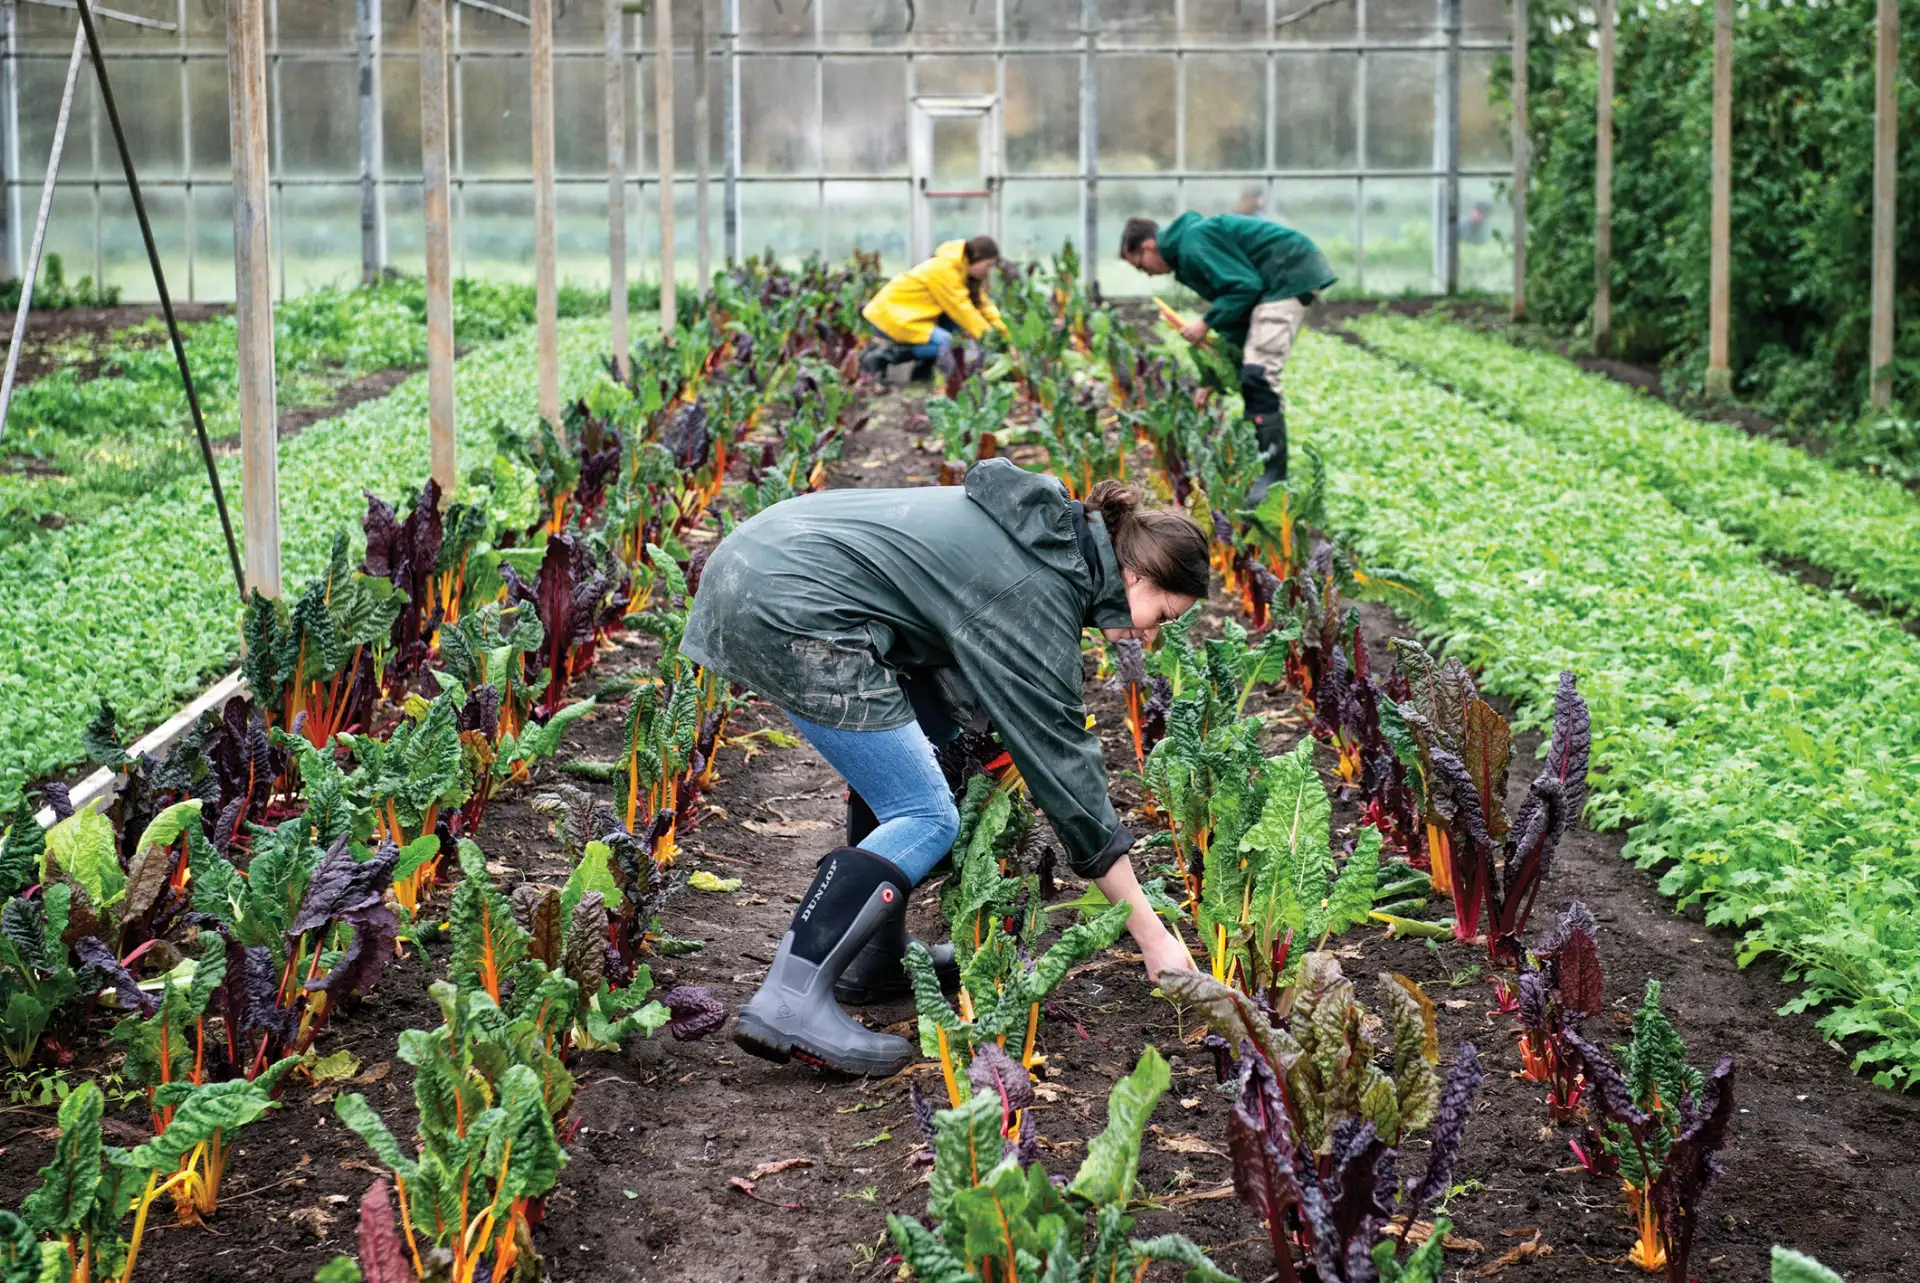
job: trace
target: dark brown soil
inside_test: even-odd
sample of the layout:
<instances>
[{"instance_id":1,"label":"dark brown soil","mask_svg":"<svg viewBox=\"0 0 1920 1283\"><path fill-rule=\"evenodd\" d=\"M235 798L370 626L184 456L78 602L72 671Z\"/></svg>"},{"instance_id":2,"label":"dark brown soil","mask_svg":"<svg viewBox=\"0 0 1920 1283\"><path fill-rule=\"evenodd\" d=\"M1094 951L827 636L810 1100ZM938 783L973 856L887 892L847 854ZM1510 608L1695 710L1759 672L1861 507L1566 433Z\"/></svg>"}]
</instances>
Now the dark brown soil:
<instances>
[{"instance_id":1,"label":"dark brown soil","mask_svg":"<svg viewBox=\"0 0 1920 1283\"><path fill-rule=\"evenodd\" d=\"M24 385L58 368L70 368L82 382L99 375L99 355L116 332L163 314L156 304L95 308L29 311L26 337L16 375L17 384ZM175 317L182 325L231 312L231 304L174 303ZM16 314L10 309L0 319L0 346L10 342ZM83 342L88 356L71 359L61 350ZM151 339L156 344L167 341L163 331Z\"/></svg>"},{"instance_id":2,"label":"dark brown soil","mask_svg":"<svg viewBox=\"0 0 1920 1283\"><path fill-rule=\"evenodd\" d=\"M926 1192L907 1159L920 1144L905 1101L908 1081L939 1092L938 1068L920 1064L888 1082L858 1082L758 1061L721 1037L694 1044L636 1040L621 1054L583 1057L572 1158L535 1237L553 1280L877 1280L894 1275L884 1217L924 1211ZM1767 1246L1784 1241L1863 1281L1906 1277L1917 1258L1913 1153L1920 1149L1920 1105L1848 1075L1846 1054L1821 1042L1809 1017L1773 1014L1790 993L1767 965L1736 971L1731 937L1670 912L1649 877L1621 861L1619 836L1579 832L1564 841L1544 905L1582 898L1598 916L1612 1009L1587 1027L1599 1040L1621 1040L1646 977L1665 983L1667 1009L1702 1067L1726 1051L1738 1059L1740 1109L1723 1180L1706 1198L1692 1274L1705 1283L1765 1280ZM1486 1073L1450 1207L1456 1235L1484 1246L1451 1253L1449 1278L1485 1277L1502 1254L1535 1236L1549 1249L1498 1271L1512 1282L1647 1277L1623 1261L1634 1235L1618 1186L1572 1170L1568 1129L1549 1127L1537 1087L1519 1080L1508 1019L1489 1015L1489 987L1473 972L1480 950L1389 939L1369 928L1334 942L1364 996L1376 971L1397 970L1423 982L1439 1007L1443 1050L1474 1040ZM1213 1090L1213 1064L1171 1005L1153 996L1136 957L1117 950L1079 969L1057 992L1074 1021L1042 1024L1046 1077L1038 1113L1048 1169L1070 1175L1104 1122L1104 1096L1150 1041L1173 1063L1174 1086L1156 1110L1140 1170L1139 1234L1187 1233L1247 1283L1271 1274L1262 1223L1231 1196L1225 1148L1226 1099ZM737 1010L757 986L818 856L840 839L844 786L816 755L804 748L725 756L712 810L685 838L681 868L743 879L730 895L683 891L667 910L666 926L707 945L699 954L655 963L657 982L708 984ZM246 1132L220 1212L207 1229L158 1229L142 1252L142 1279L305 1279L333 1253L352 1251L354 1205L377 1171L361 1143L296 1087L284 1112ZM438 1021L425 998L426 971L412 961L392 970L371 1003L339 1019L322 1048L351 1047L372 1083L360 1087L405 1137L410 1075L392 1054L399 1029ZM551 765L494 806L481 837L501 881L563 878L566 865L529 799L561 777ZM835 485L921 485L938 469L901 428L913 402L890 395L832 473ZM1088 685L1121 802L1135 802L1132 752L1115 693ZM6 1139L0 1203L17 1201L50 1149L46 1132L24 1131ZM583 759L614 756L619 717L611 708L576 723L564 752ZM1266 696L1276 752L1304 731L1288 694ZM650 659L645 643L610 649L582 688ZM728 1184L762 1164L797 1158L809 1164L759 1179L756 1202ZM1383 609L1362 608L1374 645L1405 627ZM917 895L912 922L921 935L938 931L932 887ZM874 1023L905 1030L912 1008L904 1003L867 1011ZM761 706L741 718L741 732L783 723ZM1406 1165L1424 1165L1425 1144L1413 1142ZM1340 803L1335 825L1352 825L1354 808ZM121 1111L132 1132L143 1122L138 1110Z\"/></svg>"}]
</instances>

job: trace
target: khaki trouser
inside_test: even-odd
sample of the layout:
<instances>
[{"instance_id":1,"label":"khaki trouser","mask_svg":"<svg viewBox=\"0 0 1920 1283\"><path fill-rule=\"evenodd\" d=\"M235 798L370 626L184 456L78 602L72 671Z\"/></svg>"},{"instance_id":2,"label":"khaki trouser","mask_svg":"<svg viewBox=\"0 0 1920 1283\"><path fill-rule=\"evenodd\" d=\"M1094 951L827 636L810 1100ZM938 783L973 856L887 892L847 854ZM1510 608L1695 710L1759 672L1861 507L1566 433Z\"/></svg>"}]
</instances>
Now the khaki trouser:
<instances>
[{"instance_id":1,"label":"khaki trouser","mask_svg":"<svg viewBox=\"0 0 1920 1283\"><path fill-rule=\"evenodd\" d=\"M1283 299L1257 305L1251 313L1242 359L1244 365L1261 367L1276 398L1280 395L1281 376L1296 335L1307 311L1307 306L1297 299Z\"/></svg>"}]
</instances>

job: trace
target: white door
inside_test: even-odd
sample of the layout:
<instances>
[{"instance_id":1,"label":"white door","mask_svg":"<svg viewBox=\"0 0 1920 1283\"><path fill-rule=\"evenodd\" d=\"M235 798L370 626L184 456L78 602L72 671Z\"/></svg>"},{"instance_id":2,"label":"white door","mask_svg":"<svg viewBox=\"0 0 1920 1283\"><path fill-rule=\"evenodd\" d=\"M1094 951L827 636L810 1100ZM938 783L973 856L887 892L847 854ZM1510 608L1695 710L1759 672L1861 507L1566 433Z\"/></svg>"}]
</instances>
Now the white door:
<instances>
[{"instance_id":1,"label":"white door","mask_svg":"<svg viewBox=\"0 0 1920 1283\"><path fill-rule=\"evenodd\" d=\"M948 96L917 96L912 100L911 167L913 185L911 252L915 262L928 258L938 244L982 234L1000 237L1000 155L999 102L994 95Z\"/></svg>"}]
</instances>

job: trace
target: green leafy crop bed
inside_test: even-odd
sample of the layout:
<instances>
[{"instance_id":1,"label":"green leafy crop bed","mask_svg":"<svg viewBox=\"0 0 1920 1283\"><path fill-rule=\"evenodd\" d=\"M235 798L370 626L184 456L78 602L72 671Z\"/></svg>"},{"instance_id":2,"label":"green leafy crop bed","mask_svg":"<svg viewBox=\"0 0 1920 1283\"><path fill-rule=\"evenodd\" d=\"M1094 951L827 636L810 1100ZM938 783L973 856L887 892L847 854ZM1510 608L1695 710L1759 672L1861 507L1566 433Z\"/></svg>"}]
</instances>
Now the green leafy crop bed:
<instances>
[{"instance_id":1,"label":"green leafy crop bed","mask_svg":"<svg viewBox=\"0 0 1920 1283\"><path fill-rule=\"evenodd\" d=\"M1484 674L1484 685L1522 702L1535 723L1547 712L1537 701L1561 669L1575 669L1592 710L1596 778L1588 819L1600 826L1634 823L1626 852L1644 866L1666 865L1662 889L1745 931L1743 962L1774 951L1807 986L1792 1008L1832 1002L1820 1025L1829 1036L1864 1035L1857 1063L1896 1087L1920 1079L1920 997L1914 990L1920 804L1911 788L1920 764L1920 644L1887 621L1771 570L1757 551L1676 506L1649 478L1525 429L1334 339L1304 335L1287 380L1297 435L1326 456L1329 523L1371 561L1421 567L1432 592L1394 604Z\"/></svg>"},{"instance_id":2,"label":"green leafy crop bed","mask_svg":"<svg viewBox=\"0 0 1920 1283\"><path fill-rule=\"evenodd\" d=\"M100 351L78 345L71 355L81 371L62 369L17 390L0 447L0 536L11 541L33 537L46 527L87 520L202 466L184 391L162 321L155 319L121 332ZM355 289L324 289L280 304L275 308L277 395L281 410L324 404L344 382L375 371L423 367L426 357L424 286L418 279L401 278ZM228 315L184 327L188 359L210 435L217 440L238 434L235 321ZM531 288L460 280L455 285L455 335L462 346L502 338L534 319ZM604 296L571 287L561 294L561 316L584 315L604 308ZM96 363L101 375L82 378L85 368Z\"/></svg>"},{"instance_id":3,"label":"green leafy crop bed","mask_svg":"<svg viewBox=\"0 0 1920 1283\"><path fill-rule=\"evenodd\" d=\"M11 806L24 782L81 759L84 713L104 698L134 727L155 722L236 655L238 604L216 511L203 474L190 469L139 497L106 509L94 520L9 544L0 554L0 805ZM425 376L415 376L389 396L313 426L279 450L284 583L297 584L323 567L335 531L358 526L366 505L362 490L398 494L428 472ZM536 414L531 330L465 356L456 367L462 470L489 462L500 427L520 430ZM578 395L598 371L607 340L604 322L563 321L560 350L563 395ZM222 477L229 498L238 505L238 458L223 460Z\"/></svg>"},{"instance_id":4,"label":"green leafy crop bed","mask_svg":"<svg viewBox=\"0 0 1920 1283\"><path fill-rule=\"evenodd\" d=\"M1442 321L1381 315L1359 319L1352 328L1381 352L1426 371L1549 443L1639 475L1686 513L1710 519L1775 555L1806 560L1847 586L1908 612L1920 612L1920 503L1899 484L1828 464L1789 445L1752 437L1732 425L1701 422L1633 389L1583 371L1556 355L1525 350Z\"/></svg>"}]
</instances>

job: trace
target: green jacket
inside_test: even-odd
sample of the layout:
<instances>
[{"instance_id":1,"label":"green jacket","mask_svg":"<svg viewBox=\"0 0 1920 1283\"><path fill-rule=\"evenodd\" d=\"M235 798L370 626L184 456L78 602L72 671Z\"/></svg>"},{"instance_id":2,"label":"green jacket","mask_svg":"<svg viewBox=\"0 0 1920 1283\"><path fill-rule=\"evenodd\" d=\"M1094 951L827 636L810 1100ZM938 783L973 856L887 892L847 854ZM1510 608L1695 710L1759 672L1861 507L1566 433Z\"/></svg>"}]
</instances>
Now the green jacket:
<instances>
[{"instance_id":1,"label":"green jacket","mask_svg":"<svg viewBox=\"0 0 1920 1283\"><path fill-rule=\"evenodd\" d=\"M715 549L702 571L680 652L803 719L837 729L892 729L916 720L899 680L902 671L927 669L950 708L975 702L990 720L1081 876L1098 877L1133 841L1111 805L1100 740L1086 725L1080 640L1083 627L1132 627L1124 584L1101 518L1071 501L1058 481L995 458L972 467L962 487L824 491L780 502L739 526Z\"/></svg>"},{"instance_id":2,"label":"green jacket","mask_svg":"<svg viewBox=\"0 0 1920 1283\"><path fill-rule=\"evenodd\" d=\"M1311 239L1299 232L1273 222L1236 215L1201 216L1188 211L1161 230L1156 238L1157 249L1181 283L1212 303L1204 318L1211 329L1235 345L1245 344L1251 311L1259 304L1298 297L1325 289L1337 279L1323 253Z\"/></svg>"}]
</instances>

